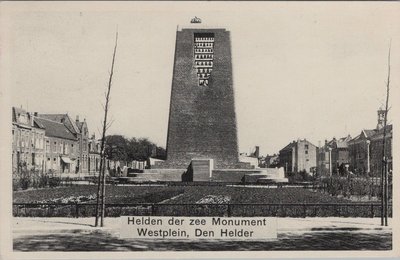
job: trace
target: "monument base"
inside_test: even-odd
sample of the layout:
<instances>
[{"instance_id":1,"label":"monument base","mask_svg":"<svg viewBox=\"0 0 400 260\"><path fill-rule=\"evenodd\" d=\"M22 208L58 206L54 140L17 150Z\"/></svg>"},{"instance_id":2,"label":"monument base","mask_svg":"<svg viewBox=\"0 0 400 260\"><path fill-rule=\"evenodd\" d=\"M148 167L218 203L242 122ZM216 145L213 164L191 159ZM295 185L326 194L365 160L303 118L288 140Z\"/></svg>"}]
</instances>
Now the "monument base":
<instances>
[{"instance_id":1,"label":"monument base","mask_svg":"<svg viewBox=\"0 0 400 260\"><path fill-rule=\"evenodd\" d=\"M254 169L254 166L247 162L242 162L226 163L222 163L218 161L214 161L214 168L217 169ZM187 168L191 161L182 163L171 162L167 160L168 161L158 161L154 163L156 164L152 166L152 169L168 169ZM207 159L209 158L205 158L203 159Z\"/></svg>"},{"instance_id":2,"label":"monument base","mask_svg":"<svg viewBox=\"0 0 400 260\"><path fill-rule=\"evenodd\" d=\"M284 176L283 168L258 168L256 169L218 169L213 171L211 181L218 182L234 182L255 183L284 183L289 181Z\"/></svg>"},{"instance_id":3,"label":"monument base","mask_svg":"<svg viewBox=\"0 0 400 260\"><path fill-rule=\"evenodd\" d=\"M285 178L283 168L267 168L245 169L241 168L231 169L214 169L214 160L209 158L200 158L198 159L193 159L187 168L163 169L145 169L143 173L138 173L134 175L136 176L129 179L132 182L206 182L244 183L284 183L289 181Z\"/></svg>"}]
</instances>

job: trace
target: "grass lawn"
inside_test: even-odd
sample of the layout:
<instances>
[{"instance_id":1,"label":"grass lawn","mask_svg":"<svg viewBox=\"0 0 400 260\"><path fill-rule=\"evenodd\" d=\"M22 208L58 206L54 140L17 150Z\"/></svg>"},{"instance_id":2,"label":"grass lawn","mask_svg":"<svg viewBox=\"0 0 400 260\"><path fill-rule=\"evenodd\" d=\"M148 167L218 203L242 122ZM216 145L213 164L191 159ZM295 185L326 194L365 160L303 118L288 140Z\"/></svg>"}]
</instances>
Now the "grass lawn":
<instances>
[{"instance_id":1,"label":"grass lawn","mask_svg":"<svg viewBox=\"0 0 400 260\"><path fill-rule=\"evenodd\" d=\"M117 217L123 215L148 215L171 216L265 216L302 217L306 216L315 217L341 216L346 217L368 217L379 214L379 208L368 205L370 204L349 206L343 204L353 204L352 201L301 188L288 187L278 188L243 187L221 186L114 186L108 185L106 189L106 204L112 204L116 203L123 204L148 203L155 203L155 206L119 205L109 205L106 209L106 215ZM75 198L83 196L85 200L79 200L79 210L75 210L76 206L63 206L37 207L13 206L13 216L26 216L43 217L47 216L72 217L76 216L89 217L95 214L95 206L86 203L95 203L97 187L93 185L77 185L67 187L51 188L35 190L17 191L13 193L14 203L42 203L75 202ZM306 206L302 203L318 203L331 205ZM251 205L254 204L288 204L291 203L300 205ZM227 202L231 205L219 205ZM201 205L209 203L213 205Z\"/></svg>"},{"instance_id":2,"label":"grass lawn","mask_svg":"<svg viewBox=\"0 0 400 260\"><path fill-rule=\"evenodd\" d=\"M106 203L157 203L169 199L166 203L195 203L207 195L225 196L230 198L230 203L337 203L344 202L349 203L350 201L301 188L256 188L240 187L218 186L121 186L112 186L106 186ZM14 203L26 203L51 200L52 199L95 195L97 191L97 186L93 185L75 185L77 186L51 188L35 190L17 191L13 193L13 199ZM183 194L179 196L176 195Z\"/></svg>"},{"instance_id":3,"label":"grass lawn","mask_svg":"<svg viewBox=\"0 0 400 260\"><path fill-rule=\"evenodd\" d=\"M106 203L157 203L166 199L168 199L184 192L182 188L178 187L148 186L118 186L106 185ZM52 188L33 190L17 191L13 193L13 203L29 203L50 201L56 199L83 196L96 196L97 192L97 185L77 185L73 186ZM93 201L87 201L92 203Z\"/></svg>"}]
</instances>

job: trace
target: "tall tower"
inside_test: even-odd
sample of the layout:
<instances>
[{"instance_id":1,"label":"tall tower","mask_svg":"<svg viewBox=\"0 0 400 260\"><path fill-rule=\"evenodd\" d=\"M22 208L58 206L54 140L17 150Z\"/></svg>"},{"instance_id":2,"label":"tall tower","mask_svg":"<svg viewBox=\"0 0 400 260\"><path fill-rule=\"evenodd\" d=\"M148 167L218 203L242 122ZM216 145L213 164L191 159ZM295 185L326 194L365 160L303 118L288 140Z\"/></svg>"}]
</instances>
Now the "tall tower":
<instances>
[{"instance_id":1,"label":"tall tower","mask_svg":"<svg viewBox=\"0 0 400 260\"><path fill-rule=\"evenodd\" d=\"M386 112L387 111L382 108L380 108L377 112L378 117L377 120L377 125L376 129L379 130L383 128L385 115Z\"/></svg>"},{"instance_id":2,"label":"tall tower","mask_svg":"<svg viewBox=\"0 0 400 260\"><path fill-rule=\"evenodd\" d=\"M193 28L184 28L177 31L171 95L170 106L167 143L167 160L155 167L160 168L185 168L190 164L191 160L200 158L213 159L215 168L245 168L246 164L239 163L237 133L233 86L231 53L230 32L224 29L214 28L210 30L197 25Z\"/></svg>"}]
</instances>

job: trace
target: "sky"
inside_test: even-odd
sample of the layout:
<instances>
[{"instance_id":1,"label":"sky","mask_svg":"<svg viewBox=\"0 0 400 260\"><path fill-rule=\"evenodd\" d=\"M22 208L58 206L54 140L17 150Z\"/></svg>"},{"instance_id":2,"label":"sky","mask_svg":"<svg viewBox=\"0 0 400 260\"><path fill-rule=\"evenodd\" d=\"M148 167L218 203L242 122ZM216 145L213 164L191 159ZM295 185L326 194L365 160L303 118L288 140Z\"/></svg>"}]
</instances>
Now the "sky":
<instances>
[{"instance_id":1,"label":"sky","mask_svg":"<svg viewBox=\"0 0 400 260\"><path fill-rule=\"evenodd\" d=\"M119 35L111 97L110 117L114 120L108 134L121 134L127 137L146 137L164 148L166 141L176 30L188 25L194 16L201 17L203 26L225 28L231 32L234 88L240 152L251 152L257 144L263 155L275 153L294 140L306 138L316 145L334 137L356 136L364 129L375 128L377 120L376 110L384 103L386 81L388 70L388 50L391 41L391 101L399 97L400 63L400 9L398 4L390 2L315 2L206 2L54 2L2 2L1 45L3 59L0 69L2 75L1 94L6 95L11 106L22 107L32 112L47 113L68 113L73 119L77 115L86 119L90 132L99 136L103 115L102 104L109 74L116 29ZM390 123L393 119L397 108L393 107L389 115Z\"/></svg>"}]
</instances>

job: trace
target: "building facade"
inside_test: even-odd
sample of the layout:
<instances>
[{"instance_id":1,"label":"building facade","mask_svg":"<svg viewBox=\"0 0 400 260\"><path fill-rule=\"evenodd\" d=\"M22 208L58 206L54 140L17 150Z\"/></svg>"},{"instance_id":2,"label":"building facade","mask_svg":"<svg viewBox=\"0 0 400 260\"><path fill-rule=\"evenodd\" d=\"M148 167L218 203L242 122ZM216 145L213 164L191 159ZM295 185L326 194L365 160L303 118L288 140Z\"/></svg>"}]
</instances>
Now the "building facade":
<instances>
[{"instance_id":1,"label":"building facade","mask_svg":"<svg viewBox=\"0 0 400 260\"><path fill-rule=\"evenodd\" d=\"M26 165L29 169L34 168L40 171L44 171L45 149L45 130L36 124L34 119L34 115L21 108L12 107L12 162L13 172L18 172L19 168L22 164Z\"/></svg>"},{"instance_id":2,"label":"building facade","mask_svg":"<svg viewBox=\"0 0 400 260\"><path fill-rule=\"evenodd\" d=\"M88 139L88 173L90 174L94 174L100 171L100 165L101 153L100 155L101 149L101 145L99 140L96 140L94 133L90 139Z\"/></svg>"},{"instance_id":3,"label":"building facade","mask_svg":"<svg viewBox=\"0 0 400 260\"><path fill-rule=\"evenodd\" d=\"M66 128L64 124L46 119L38 117L34 119L39 126L45 130L45 172L51 170L55 173L61 174L64 173L76 173L76 168L77 158L79 153L77 145L78 145L76 137Z\"/></svg>"},{"instance_id":4,"label":"building facade","mask_svg":"<svg viewBox=\"0 0 400 260\"><path fill-rule=\"evenodd\" d=\"M21 108L12 107L12 159L13 173L19 170L18 165L25 165L30 169L34 168L44 173L51 170L55 173L64 174L80 173L85 174L89 173L93 174L99 171L100 157L100 145L93 135L90 139L86 120L80 121L78 117L74 122L68 114L46 114L30 113Z\"/></svg>"},{"instance_id":5,"label":"building facade","mask_svg":"<svg viewBox=\"0 0 400 260\"><path fill-rule=\"evenodd\" d=\"M77 155L75 163L74 161L75 173L89 173L89 132L85 118L82 122L79 119L78 115L74 121L68 114L39 114L39 117L45 119L63 124L74 136L77 140Z\"/></svg>"},{"instance_id":6,"label":"building facade","mask_svg":"<svg viewBox=\"0 0 400 260\"><path fill-rule=\"evenodd\" d=\"M279 162L279 154L274 154L272 155L267 155L264 160L264 164L265 168L274 168L280 165Z\"/></svg>"},{"instance_id":7,"label":"building facade","mask_svg":"<svg viewBox=\"0 0 400 260\"><path fill-rule=\"evenodd\" d=\"M348 142L349 150L350 168L352 172L358 175L367 175L370 173L371 165L370 158L371 160L370 152L371 154L370 140L372 136L376 134L377 129L373 129L369 130L362 130L360 134L356 137Z\"/></svg>"},{"instance_id":8,"label":"building facade","mask_svg":"<svg viewBox=\"0 0 400 260\"><path fill-rule=\"evenodd\" d=\"M385 132L385 156L388 163L388 169L390 173L392 170L392 150L393 128L392 124L384 127L384 120L386 111L380 108L377 112L377 124L375 129L367 130L362 130L360 134L349 142L350 168L358 175L370 176L375 177L380 176L382 169L382 163L384 155L383 152L383 137Z\"/></svg>"},{"instance_id":9,"label":"building facade","mask_svg":"<svg viewBox=\"0 0 400 260\"><path fill-rule=\"evenodd\" d=\"M297 173L301 171L304 171L308 173L312 173L317 165L317 147L310 142L305 139L299 139L289 144L279 151L279 165L285 169L285 173Z\"/></svg>"},{"instance_id":10,"label":"building facade","mask_svg":"<svg viewBox=\"0 0 400 260\"><path fill-rule=\"evenodd\" d=\"M386 126L385 141L385 154L383 154L383 142L384 130L383 128L378 130L377 133L370 138L370 172L372 176L379 176L381 175L383 160L383 156L385 156L387 161L388 172L391 173L393 168L393 161L392 152L393 144L392 146L393 136L393 126L391 125Z\"/></svg>"},{"instance_id":11,"label":"building facade","mask_svg":"<svg viewBox=\"0 0 400 260\"><path fill-rule=\"evenodd\" d=\"M325 143L323 147L319 147L317 151L317 171L319 175L331 176L334 174L344 173L348 167L350 162L350 159L348 143L351 139L350 135L339 139L334 138L330 141L325 140Z\"/></svg>"}]
</instances>

